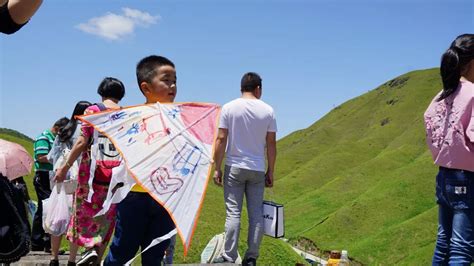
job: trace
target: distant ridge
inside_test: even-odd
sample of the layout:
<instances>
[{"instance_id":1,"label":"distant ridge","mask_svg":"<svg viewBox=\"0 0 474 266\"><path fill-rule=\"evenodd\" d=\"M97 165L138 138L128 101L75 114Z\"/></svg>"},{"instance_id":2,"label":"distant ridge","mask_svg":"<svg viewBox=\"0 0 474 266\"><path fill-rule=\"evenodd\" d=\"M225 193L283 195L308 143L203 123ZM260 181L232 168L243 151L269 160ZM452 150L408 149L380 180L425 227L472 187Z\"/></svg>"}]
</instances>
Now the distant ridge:
<instances>
[{"instance_id":1,"label":"distant ridge","mask_svg":"<svg viewBox=\"0 0 474 266\"><path fill-rule=\"evenodd\" d=\"M6 134L17 137L24 140L28 141L33 142L33 139L15 130L6 128L0 128L0 134Z\"/></svg>"}]
</instances>

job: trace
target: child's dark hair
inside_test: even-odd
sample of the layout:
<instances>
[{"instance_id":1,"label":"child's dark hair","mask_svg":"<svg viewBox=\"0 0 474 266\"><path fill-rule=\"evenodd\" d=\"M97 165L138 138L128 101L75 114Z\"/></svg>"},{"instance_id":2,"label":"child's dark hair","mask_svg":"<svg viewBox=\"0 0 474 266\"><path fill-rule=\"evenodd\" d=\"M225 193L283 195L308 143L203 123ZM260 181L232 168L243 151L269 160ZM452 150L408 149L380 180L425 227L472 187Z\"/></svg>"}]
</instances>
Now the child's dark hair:
<instances>
[{"instance_id":1,"label":"child's dark hair","mask_svg":"<svg viewBox=\"0 0 474 266\"><path fill-rule=\"evenodd\" d=\"M438 100L440 101L446 98L457 90L462 73L465 69L466 65L474 58L474 34L464 34L457 37L452 43L448 50L442 55L440 71L442 79L443 85L443 91Z\"/></svg>"},{"instance_id":2,"label":"child's dark hair","mask_svg":"<svg viewBox=\"0 0 474 266\"><path fill-rule=\"evenodd\" d=\"M254 92L257 87L260 86L261 88L262 84L262 80L260 76L257 73L253 72L249 72L244 74L241 80L241 92Z\"/></svg>"},{"instance_id":3,"label":"child's dark hair","mask_svg":"<svg viewBox=\"0 0 474 266\"><path fill-rule=\"evenodd\" d=\"M147 57L146 57L139 61L136 68L136 73L138 85L140 88L140 84L143 82L151 83L152 79L157 75L156 70L159 67L166 65L173 66L171 67L175 68L175 66L173 62L167 58L162 56L152 55Z\"/></svg>"},{"instance_id":4,"label":"child's dark hair","mask_svg":"<svg viewBox=\"0 0 474 266\"><path fill-rule=\"evenodd\" d=\"M90 106L91 106L91 103L87 101L79 101L75 106L73 113L69 121L66 126L62 129L58 136L61 142L65 142L71 139L71 138L74 134L77 127L77 120L74 116L83 115L86 109Z\"/></svg>"},{"instance_id":5,"label":"child's dark hair","mask_svg":"<svg viewBox=\"0 0 474 266\"><path fill-rule=\"evenodd\" d=\"M97 92L101 97L106 98L110 98L115 99L120 101L124 96L125 94L125 88L122 82L119 80L115 78L111 77L107 77L102 80L102 81L99 86Z\"/></svg>"},{"instance_id":6,"label":"child's dark hair","mask_svg":"<svg viewBox=\"0 0 474 266\"><path fill-rule=\"evenodd\" d=\"M53 127L57 127L59 128L59 132L64 128L69 121L70 120L66 117L63 117L59 119L54 123Z\"/></svg>"}]
</instances>

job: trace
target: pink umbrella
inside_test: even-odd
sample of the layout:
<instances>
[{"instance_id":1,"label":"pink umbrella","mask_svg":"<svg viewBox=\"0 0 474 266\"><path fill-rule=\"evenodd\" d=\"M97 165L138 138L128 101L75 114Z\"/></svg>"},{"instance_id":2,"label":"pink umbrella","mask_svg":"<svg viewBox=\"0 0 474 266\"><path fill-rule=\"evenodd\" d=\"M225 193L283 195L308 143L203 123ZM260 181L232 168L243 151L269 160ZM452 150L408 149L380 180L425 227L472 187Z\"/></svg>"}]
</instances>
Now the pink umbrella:
<instances>
[{"instance_id":1,"label":"pink umbrella","mask_svg":"<svg viewBox=\"0 0 474 266\"><path fill-rule=\"evenodd\" d=\"M21 176L28 175L31 171L33 163L33 159L25 149L21 145L1 139L0 140L0 173L5 176L10 180L14 179Z\"/></svg>"}]
</instances>

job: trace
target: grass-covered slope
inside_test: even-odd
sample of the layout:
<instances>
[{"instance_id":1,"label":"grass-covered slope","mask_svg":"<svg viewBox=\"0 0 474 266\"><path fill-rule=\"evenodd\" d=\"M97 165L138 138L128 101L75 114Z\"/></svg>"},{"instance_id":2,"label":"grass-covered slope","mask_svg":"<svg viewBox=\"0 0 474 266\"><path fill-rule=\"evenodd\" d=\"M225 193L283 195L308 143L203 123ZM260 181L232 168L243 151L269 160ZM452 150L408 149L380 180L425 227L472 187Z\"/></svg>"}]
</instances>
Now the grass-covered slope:
<instances>
[{"instance_id":1,"label":"grass-covered slope","mask_svg":"<svg viewBox=\"0 0 474 266\"><path fill-rule=\"evenodd\" d=\"M308 128L291 134L278 142L277 178L275 191L278 200L285 204L287 236L291 238L306 237L312 240L322 249L349 249L349 255L364 263L375 264L427 264L430 260L436 235L437 211L434 196L434 182L437 169L433 164L425 142L423 114L428 105L441 86L438 68L408 73L386 83L376 89L343 104Z\"/></svg>"}]
</instances>

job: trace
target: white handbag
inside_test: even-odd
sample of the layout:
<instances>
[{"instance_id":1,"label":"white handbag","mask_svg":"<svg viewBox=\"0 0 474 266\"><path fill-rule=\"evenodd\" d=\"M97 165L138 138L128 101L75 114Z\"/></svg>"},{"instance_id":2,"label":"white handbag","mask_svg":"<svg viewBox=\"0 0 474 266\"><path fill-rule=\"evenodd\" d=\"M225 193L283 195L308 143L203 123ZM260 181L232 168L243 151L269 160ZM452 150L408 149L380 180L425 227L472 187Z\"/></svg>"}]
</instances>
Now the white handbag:
<instances>
[{"instance_id":1,"label":"white handbag","mask_svg":"<svg viewBox=\"0 0 474 266\"><path fill-rule=\"evenodd\" d=\"M264 234L274 238L280 238L284 236L284 209L282 204L278 204L271 201L264 201L263 204L264 231Z\"/></svg>"}]
</instances>

